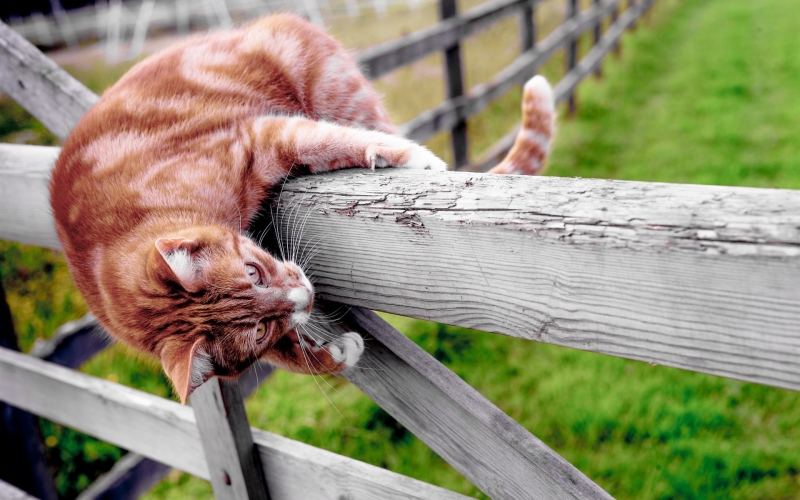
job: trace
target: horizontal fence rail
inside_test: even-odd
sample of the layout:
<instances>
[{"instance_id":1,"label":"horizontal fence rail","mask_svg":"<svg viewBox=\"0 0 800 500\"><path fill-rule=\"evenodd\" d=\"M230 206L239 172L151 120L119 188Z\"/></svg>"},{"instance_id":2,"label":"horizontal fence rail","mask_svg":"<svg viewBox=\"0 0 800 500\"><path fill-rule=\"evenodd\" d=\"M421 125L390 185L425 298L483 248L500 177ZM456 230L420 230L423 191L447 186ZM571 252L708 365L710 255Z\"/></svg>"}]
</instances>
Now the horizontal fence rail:
<instances>
[{"instance_id":1,"label":"horizontal fence rail","mask_svg":"<svg viewBox=\"0 0 800 500\"><path fill-rule=\"evenodd\" d=\"M0 400L130 450L152 457L163 463L205 479L209 478L193 408L124 386L93 377L0 347ZM467 497L373 466L254 428L251 432L265 471L272 499L297 499L320 500L334 498L373 499L463 499Z\"/></svg>"},{"instance_id":2,"label":"horizontal fence rail","mask_svg":"<svg viewBox=\"0 0 800 500\"><path fill-rule=\"evenodd\" d=\"M784 190L460 173L423 173L390 169L371 172L354 170L294 179L286 183L278 208L283 213L308 213L305 238L314 238L317 254L312 263L320 297L337 302L786 388L800 390L800 231L800 192ZM46 199L47 180L52 164L33 163L54 158L56 148L6 145L0 147L0 165L26 165L25 174L5 174L0 209L0 237L53 248L60 247L46 206L23 203L25 199Z\"/></svg>"}]
</instances>

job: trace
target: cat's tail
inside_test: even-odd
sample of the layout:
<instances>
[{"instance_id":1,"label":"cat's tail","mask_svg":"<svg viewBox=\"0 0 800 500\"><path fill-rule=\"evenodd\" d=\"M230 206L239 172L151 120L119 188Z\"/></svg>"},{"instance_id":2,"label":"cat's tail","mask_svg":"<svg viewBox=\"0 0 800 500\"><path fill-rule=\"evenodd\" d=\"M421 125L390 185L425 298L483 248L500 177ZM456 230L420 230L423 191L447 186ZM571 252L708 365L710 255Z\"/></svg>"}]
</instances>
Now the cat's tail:
<instances>
[{"instance_id":1,"label":"cat's tail","mask_svg":"<svg viewBox=\"0 0 800 500\"><path fill-rule=\"evenodd\" d=\"M552 88L543 76L537 75L530 79L524 86L522 105L522 125L511 150L502 162L490 170L489 173L535 175L543 171L549 154L555 129L555 102Z\"/></svg>"}]
</instances>

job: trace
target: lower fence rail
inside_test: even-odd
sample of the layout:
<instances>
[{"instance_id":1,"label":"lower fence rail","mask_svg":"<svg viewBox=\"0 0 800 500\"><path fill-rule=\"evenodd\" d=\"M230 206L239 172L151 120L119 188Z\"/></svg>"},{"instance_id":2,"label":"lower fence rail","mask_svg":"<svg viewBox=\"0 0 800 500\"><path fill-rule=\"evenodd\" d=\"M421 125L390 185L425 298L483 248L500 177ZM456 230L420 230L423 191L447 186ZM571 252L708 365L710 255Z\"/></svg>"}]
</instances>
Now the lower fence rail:
<instances>
[{"instance_id":1,"label":"lower fence rail","mask_svg":"<svg viewBox=\"0 0 800 500\"><path fill-rule=\"evenodd\" d=\"M0 399L15 406L207 480L211 479L193 409L141 391L93 377L4 348L0 348ZM333 498L364 499L463 499L467 497L432 485L258 429L251 429L253 441L262 464L271 498L275 500L320 500Z\"/></svg>"}]
</instances>

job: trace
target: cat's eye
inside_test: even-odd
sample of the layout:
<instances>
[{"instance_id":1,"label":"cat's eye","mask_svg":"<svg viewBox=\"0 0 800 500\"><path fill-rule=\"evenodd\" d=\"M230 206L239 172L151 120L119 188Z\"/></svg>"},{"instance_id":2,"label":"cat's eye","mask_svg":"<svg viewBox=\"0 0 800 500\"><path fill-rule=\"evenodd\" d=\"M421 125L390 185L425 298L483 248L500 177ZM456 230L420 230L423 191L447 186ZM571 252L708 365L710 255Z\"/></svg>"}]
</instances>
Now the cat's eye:
<instances>
[{"instance_id":1,"label":"cat's eye","mask_svg":"<svg viewBox=\"0 0 800 500\"><path fill-rule=\"evenodd\" d=\"M260 269L254 265L250 264L246 264L245 268L249 278L252 283L258 286L265 286L265 280Z\"/></svg>"},{"instance_id":2,"label":"cat's eye","mask_svg":"<svg viewBox=\"0 0 800 500\"><path fill-rule=\"evenodd\" d=\"M265 322L261 321L263 322L259 322L256 331L256 343L259 344L265 339L267 332L267 328Z\"/></svg>"}]
</instances>

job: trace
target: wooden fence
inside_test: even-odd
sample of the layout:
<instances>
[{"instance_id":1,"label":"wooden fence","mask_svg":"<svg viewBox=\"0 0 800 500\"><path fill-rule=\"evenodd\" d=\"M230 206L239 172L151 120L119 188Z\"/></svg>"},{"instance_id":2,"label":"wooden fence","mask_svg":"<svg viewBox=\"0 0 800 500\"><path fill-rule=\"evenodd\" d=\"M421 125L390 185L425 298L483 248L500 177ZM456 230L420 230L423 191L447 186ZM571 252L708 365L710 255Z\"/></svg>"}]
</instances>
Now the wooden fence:
<instances>
[{"instance_id":1,"label":"wooden fence","mask_svg":"<svg viewBox=\"0 0 800 500\"><path fill-rule=\"evenodd\" d=\"M354 329L369 338L362 368L349 369L344 375L490 497L497 499L548 498L611 498L602 489L424 351L369 310L373 309L796 390L800 389L800 199L795 191L476 174L350 170L290 180L277 203L279 211L303 210L308 216L304 238L313 238L318 253L312 264L320 307L351 306L331 333ZM173 467L212 481L217 498L324 499L465 498L461 495L247 426L242 400L271 369L260 363L233 385L214 378L196 391L191 408L71 370L105 347L92 332L98 327L91 317L66 326L29 356L15 352L9 322L0 315L0 400L18 408L20 422L29 411L132 451L81 498L134 498ZM492 99L526 78L559 48L573 49L578 34L595 30L604 16L616 17L583 61L568 57L570 68L555 90L559 100L568 99L580 79L598 69L603 56L653 1L631 4L619 15L617 1L600 0L581 13L571 5L567 22L527 51L492 82L455 97L403 127L418 140L438 130L453 129ZM62 139L97 98L5 25L0 26L0 87ZM57 249L59 244L48 207L47 183L59 148L0 144L0 238ZM438 50L451 51L465 37L502 16L523 12L522 39L531 42L533 1L496 0L467 14L450 17L452 4L442 3L443 23L361 54L360 59L372 78ZM20 445L35 470L36 446L28 441ZM53 499L54 488L42 485L36 495Z\"/></svg>"}]
</instances>

